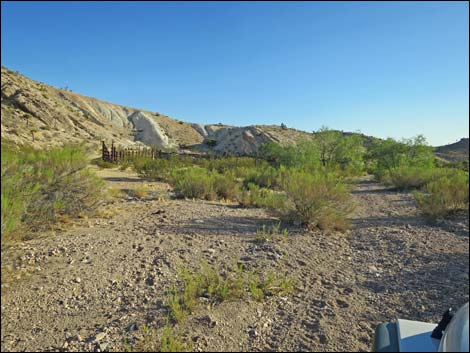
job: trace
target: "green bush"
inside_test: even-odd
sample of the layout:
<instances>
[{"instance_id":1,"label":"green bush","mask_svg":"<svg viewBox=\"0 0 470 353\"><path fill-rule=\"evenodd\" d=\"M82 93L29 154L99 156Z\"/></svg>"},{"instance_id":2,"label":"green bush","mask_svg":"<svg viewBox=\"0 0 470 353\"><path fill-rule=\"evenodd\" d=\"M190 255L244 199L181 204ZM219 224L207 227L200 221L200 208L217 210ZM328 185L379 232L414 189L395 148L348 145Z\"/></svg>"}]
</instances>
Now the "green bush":
<instances>
[{"instance_id":1,"label":"green bush","mask_svg":"<svg viewBox=\"0 0 470 353\"><path fill-rule=\"evenodd\" d=\"M58 148L45 151L41 151L26 147L19 150L11 147L2 145L1 158L1 229L3 238L9 238L23 230L39 230L48 228L62 216L76 216L90 211L99 203L103 182L85 168L87 164L85 149L81 146Z\"/></svg>"},{"instance_id":2,"label":"green bush","mask_svg":"<svg viewBox=\"0 0 470 353\"><path fill-rule=\"evenodd\" d=\"M217 145L217 140L213 139L209 139L205 141L205 144L211 147L213 147Z\"/></svg>"},{"instance_id":3,"label":"green bush","mask_svg":"<svg viewBox=\"0 0 470 353\"><path fill-rule=\"evenodd\" d=\"M286 210L286 204L287 198L284 192L278 192L265 188L261 188L257 185L252 183L247 184L247 189L240 190L237 196L237 199L240 204L245 207L252 207L265 208L273 210L276 210L281 213Z\"/></svg>"},{"instance_id":4,"label":"green bush","mask_svg":"<svg viewBox=\"0 0 470 353\"><path fill-rule=\"evenodd\" d=\"M469 198L469 177L468 173L456 169L451 175L448 171L446 175L442 176L426 184L421 192L415 191L413 194L419 208L428 219L435 219L447 216L454 211L459 209L468 208Z\"/></svg>"},{"instance_id":5,"label":"green bush","mask_svg":"<svg viewBox=\"0 0 470 353\"><path fill-rule=\"evenodd\" d=\"M180 267L178 270L179 285L176 285L168 292L167 301L171 317L175 322L181 322L185 320L187 314L193 312L199 302L199 297L204 297L214 304L229 300L239 299L250 293L254 299L261 301L271 296L284 295L290 294L293 290L295 281L287 276L270 272L265 275L260 274L253 271L245 272L243 266L236 265L231 268L225 268L215 265L210 265L203 262L198 271L192 271L186 267Z\"/></svg>"},{"instance_id":6,"label":"green bush","mask_svg":"<svg viewBox=\"0 0 470 353\"><path fill-rule=\"evenodd\" d=\"M223 173L225 174L220 174L213 172L211 178L210 176L213 187L213 189L219 198L222 198L230 200L234 200L238 191L238 185L233 174L229 172Z\"/></svg>"},{"instance_id":7,"label":"green bush","mask_svg":"<svg viewBox=\"0 0 470 353\"><path fill-rule=\"evenodd\" d=\"M432 169L435 164L435 158L433 154L433 148L428 145L425 138L421 135L411 139L404 139L400 142L390 138L386 140L374 140L367 149L366 158L368 172L374 174L378 181L389 181L389 172L397 168L407 168L405 167L421 168L421 170L427 170Z\"/></svg>"},{"instance_id":8,"label":"green bush","mask_svg":"<svg viewBox=\"0 0 470 353\"><path fill-rule=\"evenodd\" d=\"M171 178L171 174L175 169L180 168L184 166L183 161L175 156L168 159L162 158L155 159L145 158L137 158L132 161L133 167L139 176L143 178L148 180L167 181Z\"/></svg>"},{"instance_id":9,"label":"green bush","mask_svg":"<svg viewBox=\"0 0 470 353\"><path fill-rule=\"evenodd\" d=\"M172 176L170 182L173 186L174 190L178 197L189 198L194 198L210 200L214 200L216 197L216 190L215 192L211 173L207 169L198 167L188 167L175 170L172 172Z\"/></svg>"},{"instance_id":10,"label":"green bush","mask_svg":"<svg viewBox=\"0 0 470 353\"><path fill-rule=\"evenodd\" d=\"M353 210L350 195L346 186L335 174L327 173L307 173L302 171L292 170L287 175L282 182L283 188L286 192L289 200L288 218L309 227L315 227L326 230L345 230L350 226L346 216Z\"/></svg>"},{"instance_id":11,"label":"green bush","mask_svg":"<svg viewBox=\"0 0 470 353\"><path fill-rule=\"evenodd\" d=\"M399 167L393 168L384 174L382 178L382 182L386 184L392 185L400 190L413 189L420 188L428 182L434 178L435 172L434 168L426 166L401 166Z\"/></svg>"},{"instance_id":12,"label":"green bush","mask_svg":"<svg viewBox=\"0 0 470 353\"><path fill-rule=\"evenodd\" d=\"M243 183L246 188L250 183L255 184L263 188L272 188L278 185L279 169L274 168L270 166L263 169L254 169L250 170L244 179Z\"/></svg>"},{"instance_id":13,"label":"green bush","mask_svg":"<svg viewBox=\"0 0 470 353\"><path fill-rule=\"evenodd\" d=\"M92 164L96 165L101 168L105 169L110 168L114 168L118 166L114 163L107 161L102 160L102 158L97 158L92 161Z\"/></svg>"}]
</instances>

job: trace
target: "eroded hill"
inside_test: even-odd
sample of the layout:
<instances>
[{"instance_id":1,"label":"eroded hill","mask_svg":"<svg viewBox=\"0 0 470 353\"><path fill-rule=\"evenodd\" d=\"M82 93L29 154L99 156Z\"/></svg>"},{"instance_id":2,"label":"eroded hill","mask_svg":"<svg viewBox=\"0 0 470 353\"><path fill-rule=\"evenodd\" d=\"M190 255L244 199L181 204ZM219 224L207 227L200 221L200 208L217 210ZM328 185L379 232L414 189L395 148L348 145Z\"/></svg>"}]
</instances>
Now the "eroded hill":
<instances>
[{"instance_id":1,"label":"eroded hill","mask_svg":"<svg viewBox=\"0 0 470 353\"><path fill-rule=\"evenodd\" d=\"M256 151L260 144L269 141L284 143L292 143L312 134L301 131L273 125L265 126L234 127L220 124L208 125L184 122L159 113L115 104L56 88L33 80L2 67L1 72L1 110L2 114L1 129L1 138L19 144L31 144L38 147L54 146L72 143L88 142L98 144L101 140L112 141L125 146L141 143L149 145L156 145L161 148L191 148L219 153L242 154L250 154Z\"/></svg>"}]
</instances>

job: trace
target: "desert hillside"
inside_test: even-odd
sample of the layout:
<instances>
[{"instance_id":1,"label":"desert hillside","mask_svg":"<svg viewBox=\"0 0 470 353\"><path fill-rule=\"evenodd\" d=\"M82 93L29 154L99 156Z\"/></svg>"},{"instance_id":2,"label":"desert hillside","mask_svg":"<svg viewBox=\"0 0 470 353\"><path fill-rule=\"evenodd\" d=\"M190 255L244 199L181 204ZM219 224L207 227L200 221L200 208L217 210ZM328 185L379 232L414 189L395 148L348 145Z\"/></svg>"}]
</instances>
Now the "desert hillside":
<instances>
[{"instance_id":1,"label":"desert hillside","mask_svg":"<svg viewBox=\"0 0 470 353\"><path fill-rule=\"evenodd\" d=\"M160 113L120 105L77 94L67 90L56 88L28 78L2 66L1 71L1 137L6 141L11 141L18 145L29 144L40 148L86 142L97 146L102 140L113 141L122 146L149 145L180 150L188 149L219 154L250 155L256 152L261 144L272 141L282 144L293 144L315 134L278 125L256 125L240 127L217 124L200 124L181 121ZM469 150L468 138L462 138L459 142L435 148L436 155L447 160L468 160ZM375 137L361 135L367 145ZM344 131L345 136L352 134Z\"/></svg>"},{"instance_id":2,"label":"desert hillside","mask_svg":"<svg viewBox=\"0 0 470 353\"><path fill-rule=\"evenodd\" d=\"M436 155L444 159L457 161L464 160L468 160L469 156L469 138L462 138L457 142L450 144L436 147L434 151Z\"/></svg>"},{"instance_id":3,"label":"desert hillside","mask_svg":"<svg viewBox=\"0 0 470 353\"><path fill-rule=\"evenodd\" d=\"M114 141L118 144L126 146L138 144L156 145L161 148L191 148L223 154L250 154L256 151L261 143L272 141L283 143L291 143L312 135L306 132L274 125L262 126L234 127L220 124L208 125L184 122L159 113L114 104L53 87L30 79L6 68L1 68L1 110L2 114L1 131L2 139L12 141L19 145L27 143L38 147L55 146L86 141L97 145L101 140Z\"/></svg>"}]
</instances>

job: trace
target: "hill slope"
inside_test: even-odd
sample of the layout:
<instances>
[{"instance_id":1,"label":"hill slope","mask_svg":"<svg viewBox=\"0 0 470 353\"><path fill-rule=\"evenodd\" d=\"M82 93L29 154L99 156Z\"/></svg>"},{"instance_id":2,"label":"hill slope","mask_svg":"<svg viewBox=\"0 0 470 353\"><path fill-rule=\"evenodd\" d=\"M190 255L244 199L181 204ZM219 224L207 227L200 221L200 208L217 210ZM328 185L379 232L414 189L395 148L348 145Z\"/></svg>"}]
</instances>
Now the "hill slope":
<instances>
[{"instance_id":1,"label":"hill slope","mask_svg":"<svg viewBox=\"0 0 470 353\"><path fill-rule=\"evenodd\" d=\"M109 141L113 140L118 144L126 146L142 143L150 145L156 145L162 148L184 148L191 147L202 151L235 154L249 154L256 151L260 143L268 141L276 141L282 143L290 143L311 135L306 132L275 126L260 126L234 127L220 124L214 125L206 125L183 122L162 114L111 103L63 90L35 81L2 67L1 72L1 137L20 145L27 143L41 148L85 141L98 145L101 140ZM217 145L211 147L206 141L215 140Z\"/></svg>"},{"instance_id":2,"label":"hill slope","mask_svg":"<svg viewBox=\"0 0 470 353\"><path fill-rule=\"evenodd\" d=\"M460 141L450 144L442 146L436 147L434 151L436 155L447 160L451 160L455 161L466 160L469 158L469 138L461 138Z\"/></svg>"}]
</instances>

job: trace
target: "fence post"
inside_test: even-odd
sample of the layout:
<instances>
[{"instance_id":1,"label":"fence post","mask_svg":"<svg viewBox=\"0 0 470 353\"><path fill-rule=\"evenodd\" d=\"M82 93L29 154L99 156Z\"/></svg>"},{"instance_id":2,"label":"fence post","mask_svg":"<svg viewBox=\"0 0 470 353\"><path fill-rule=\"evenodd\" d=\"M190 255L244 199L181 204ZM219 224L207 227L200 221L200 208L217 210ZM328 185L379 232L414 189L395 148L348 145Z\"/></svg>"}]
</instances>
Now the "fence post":
<instances>
[{"instance_id":1,"label":"fence post","mask_svg":"<svg viewBox=\"0 0 470 353\"><path fill-rule=\"evenodd\" d=\"M112 141L111 150L111 162L114 162L115 160L115 150L114 141Z\"/></svg>"}]
</instances>

